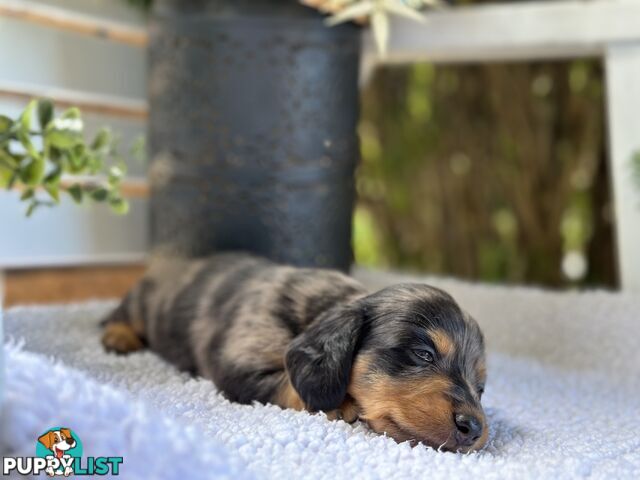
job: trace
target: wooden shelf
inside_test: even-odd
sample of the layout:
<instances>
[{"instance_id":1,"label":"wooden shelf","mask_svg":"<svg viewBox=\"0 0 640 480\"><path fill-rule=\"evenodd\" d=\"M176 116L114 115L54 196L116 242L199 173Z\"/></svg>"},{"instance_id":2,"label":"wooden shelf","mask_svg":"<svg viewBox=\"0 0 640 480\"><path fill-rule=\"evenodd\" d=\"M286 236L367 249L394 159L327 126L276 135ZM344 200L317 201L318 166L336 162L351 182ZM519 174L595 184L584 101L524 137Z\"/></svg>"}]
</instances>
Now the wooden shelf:
<instances>
[{"instance_id":1,"label":"wooden shelf","mask_svg":"<svg viewBox=\"0 0 640 480\"><path fill-rule=\"evenodd\" d=\"M144 266L140 264L124 266L96 266L65 268L55 268L32 270L10 270L4 272L5 294L4 307L9 307L15 305L61 303L77 302L98 299L122 298L127 291L140 279L144 272Z\"/></svg>"},{"instance_id":2,"label":"wooden shelf","mask_svg":"<svg viewBox=\"0 0 640 480\"><path fill-rule=\"evenodd\" d=\"M65 108L73 106L81 108L83 112L145 121L148 116L147 102L143 100L93 93L28 84L0 81L0 97L10 98L27 101L33 98L50 98L59 106Z\"/></svg>"},{"instance_id":3,"label":"wooden shelf","mask_svg":"<svg viewBox=\"0 0 640 480\"><path fill-rule=\"evenodd\" d=\"M145 47L148 42L148 36L145 28L108 20L58 7L19 0L1 0L0 5L0 16L3 16L37 24L48 27L61 29L71 32L96 37L137 47Z\"/></svg>"}]
</instances>

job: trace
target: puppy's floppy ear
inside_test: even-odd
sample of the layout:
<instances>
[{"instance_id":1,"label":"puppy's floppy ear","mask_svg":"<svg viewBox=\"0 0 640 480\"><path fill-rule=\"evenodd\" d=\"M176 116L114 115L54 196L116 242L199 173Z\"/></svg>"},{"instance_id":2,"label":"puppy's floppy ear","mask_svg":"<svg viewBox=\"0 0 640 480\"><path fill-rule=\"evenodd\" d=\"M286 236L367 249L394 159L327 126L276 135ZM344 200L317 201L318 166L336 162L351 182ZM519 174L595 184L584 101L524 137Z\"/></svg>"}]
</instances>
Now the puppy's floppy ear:
<instances>
[{"instance_id":1,"label":"puppy's floppy ear","mask_svg":"<svg viewBox=\"0 0 640 480\"><path fill-rule=\"evenodd\" d=\"M66 438L72 438L72 435L70 429L65 428L61 428L60 431Z\"/></svg>"},{"instance_id":2,"label":"puppy's floppy ear","mask_svg":"<svg viewBox=\"0 0 640 480\"><path fill-rule=\"evenodd\" d=\"M285 358L286 367L291 383L309 410L315 411L319 410L328 411L338 408L345 399L353 361L362 332L364 320L364 310L356 303L337 306L324 313L313 322L306 331L294 339L288 347Z\"/></svg>"},{"instance_id":3,"label":"puppy's floppy ear","mask_svg":"<svg viewBox=\"0 0 640 480\"><path fill-rule=\"evenodd\" d=\"M38 441L45 446L46 449L51 449L51 447L55 442L55 436L53 432L49 431L38 438Z\"/></svg>"}]
</instances>

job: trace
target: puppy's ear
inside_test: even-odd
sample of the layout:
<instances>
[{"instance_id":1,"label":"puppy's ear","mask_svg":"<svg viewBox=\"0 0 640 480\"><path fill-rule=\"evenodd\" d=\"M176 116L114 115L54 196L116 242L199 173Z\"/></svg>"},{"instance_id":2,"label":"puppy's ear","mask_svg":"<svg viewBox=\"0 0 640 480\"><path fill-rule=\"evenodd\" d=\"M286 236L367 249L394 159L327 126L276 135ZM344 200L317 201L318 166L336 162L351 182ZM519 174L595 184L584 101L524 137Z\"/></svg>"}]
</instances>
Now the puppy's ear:
<instances>
[{"instance_id":1,"label":"puppy's ear","mask_svg":"<svg viewBox=\"0 0 640 480\"><path fill-rule=\"evenodd\" d=\"M45 446L46 449L51 449L51 447L55 442L55 438L54 433L50 431L44 434L38 438L38 441Z\"/></svg>"},{"instance_id":2,"label":"puppy's ear","mask_svg":"<svg viewBox=\"0 0 640 480\"><path fill-rule=\"evenodd\" d=\"M338 408L345 399L353 361L362 331L364 320L364 310L356 303L336 306L323 314L313 322L307 330L292 341L287 349L285 360L287 371L293 386L309 410L314 411L320 410L327 411Z\"/></svg>"},{"instance_id":3,"label":"puppy's ear","mask_svg":"<svg viewBox=\"0 0 640 480\"><path fill-rule=\"evenodd\" d=\"M60 430L61 432L65 437L66 438L72 438L72 435L70 429L65 428L61 428Z\"/></svg>"}]
</instances>

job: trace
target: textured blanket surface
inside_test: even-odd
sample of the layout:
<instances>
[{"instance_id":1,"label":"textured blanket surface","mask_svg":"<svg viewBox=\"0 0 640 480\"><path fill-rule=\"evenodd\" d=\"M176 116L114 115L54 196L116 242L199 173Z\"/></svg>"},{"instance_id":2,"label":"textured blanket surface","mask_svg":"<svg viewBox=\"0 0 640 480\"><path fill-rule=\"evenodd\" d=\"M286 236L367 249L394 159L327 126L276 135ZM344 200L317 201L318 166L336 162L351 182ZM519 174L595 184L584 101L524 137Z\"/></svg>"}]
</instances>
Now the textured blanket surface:
<instances>
[{"instance_id":1,"label":"textured blanket surface","mask_svg":"<svg viewBox=\"0 0 640 480\"><path fill-rule=\"evenodd\" d=\"M92 453L125 456L121 478L351 478L640 478L640 297L602 292L554 293L536 290L473 285L438 279L419 279L448 290L477 319L485 332L489 353L489 374L484 401L490 424L490 439L484 451L466 455L440 452L420 446L414 448L368 431L365 426L328 421L324 416L286 410L271 405L232 405L217 393L212 383L180 373L149 352L120 357L102 352L97 321L114 303L96 302L72 306L20 307L5 312L7 397L0 439L17 454L32 455L36 436L51 425L64 424L75 430ZM360 271L357 276L372 288L416 278Z\"/></svg>"}]
</instances>

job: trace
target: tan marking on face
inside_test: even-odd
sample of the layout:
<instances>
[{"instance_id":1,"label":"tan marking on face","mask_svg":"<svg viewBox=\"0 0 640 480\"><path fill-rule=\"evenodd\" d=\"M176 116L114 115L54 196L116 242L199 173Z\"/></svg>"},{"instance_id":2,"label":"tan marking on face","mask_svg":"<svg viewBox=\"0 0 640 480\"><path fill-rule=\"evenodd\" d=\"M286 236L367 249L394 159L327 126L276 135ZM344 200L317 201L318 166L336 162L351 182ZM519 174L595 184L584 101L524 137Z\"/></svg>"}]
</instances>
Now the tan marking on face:
<instances>
[{"instance_id":1,"label":"tan marking on face","mask_svg":"<svg viewBox=\"0 0 640 480\"><path fill-rule=\"evenodd\" d=\"M487 373L486 368L486 364L484 359L482 359L478 364L476 367L477 377L479 379L484 383L486 381Z\"/></svg>"},{"instance_id":2,"label":"tan marking on face","mask_svg":"<svg viewBox=\"0 0 640 480\"><path fill-rule=\"evenodd\" d=\"M440 329L429 330L428 333L440 355L445 356L449 356L453 354L455 350L455 346L453 341L449 335L444 330Z\"/></svg>"},{"instance_id":3,"label":"tan marking on face","mask_svg":"<svg viewBox=\"0 0 640 480\"><path fill-rule=\"evenodd\" d=\"M360 418L366 421L372 429L379 433L386 433L397 441L421 441L435 448L455 449L456 445L455 439L456 427L453 420L454 416L453 406L447 394L452 385L451 381L445 376L440 375L429 378L412 380L393 378L383 373L371 371L371 359L366 355L359 355L355 360L348 392L360 406ZM486 427L482 437L469 450L480 448L486 440ZM485 423L484 413L480 412L472 412L478 417Z\"/></svg>"},{"instance_id":4,"label":"tan marking on face","mask_svg":"<svg viewBox=\"0 0 640 480\"><path fill-rule=\"evenodd\" d=\"M306 408L304 403L287 377L283 382L281 387L274 397L273 403L283 408L291 408L297 410L303 410Z\"/></svg>"}]
</instances>

